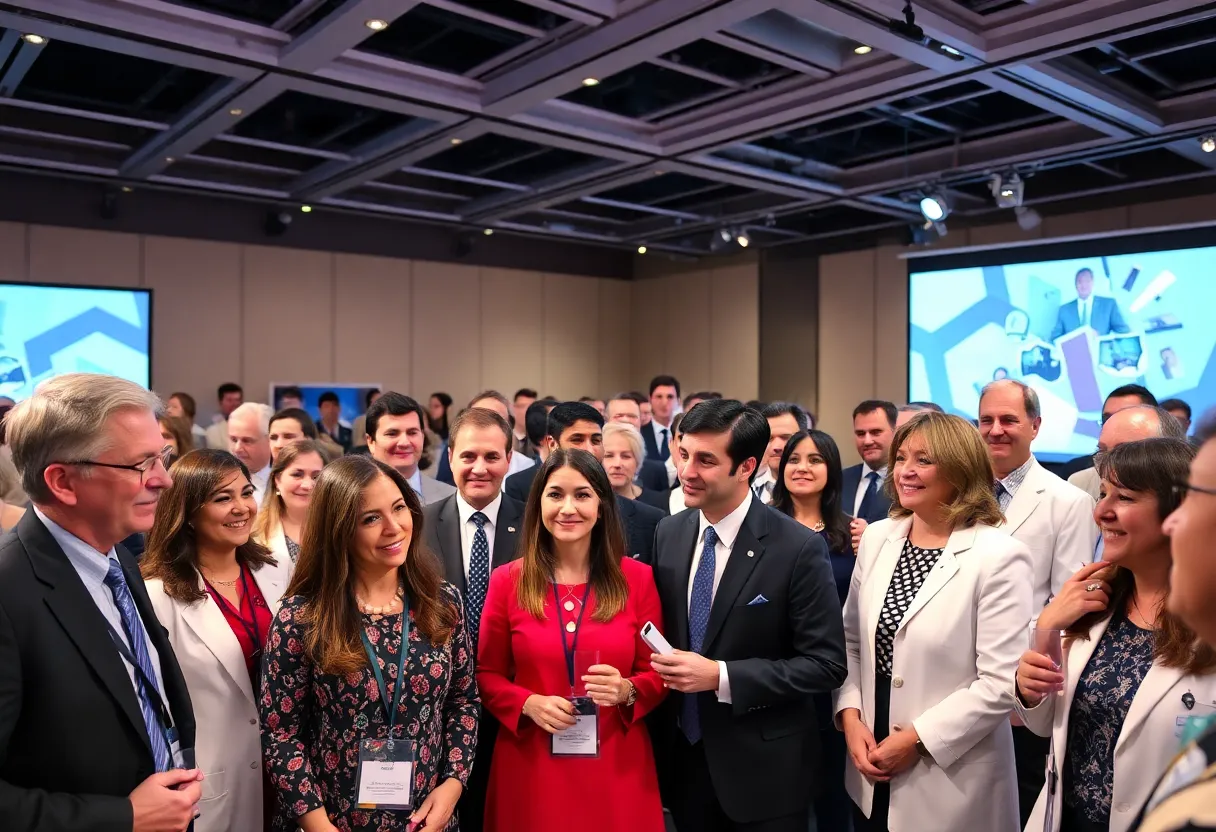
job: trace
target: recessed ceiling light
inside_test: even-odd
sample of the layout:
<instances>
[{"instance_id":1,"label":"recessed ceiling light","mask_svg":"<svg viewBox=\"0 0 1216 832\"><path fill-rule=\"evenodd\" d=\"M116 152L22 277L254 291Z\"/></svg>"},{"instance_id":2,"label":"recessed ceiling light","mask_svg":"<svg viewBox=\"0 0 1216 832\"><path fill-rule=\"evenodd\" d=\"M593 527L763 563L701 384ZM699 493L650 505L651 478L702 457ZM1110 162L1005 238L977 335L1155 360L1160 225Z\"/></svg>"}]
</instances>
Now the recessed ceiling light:
<instances>
[{"instance_id":1,"label":"recessed ceiling light","mask_svg":"<svg viewBox=\"0 0 1216 832\"><path fill-rule=\"evenodd\" d=\"M310 213L314 209L309 205L305 204L301 205L300 209L302 213Z\"/></svg>"},{"instance_id":2,"label":"recessed ceiling light","mask_svg":"<svg viewBox=\"0 0 1216 832\"><path fill-rule=\"evenodd\" d=\"M129 193L133 192L133 188L130 186L121 186L123 187L121 189L123 193Z\"/></svg>"},{"instance_id":3,"label":"recessed ceiling light","mask_svg":"<svg viewBox=\"0 0 1216 832\"><path fill-rule=\"evenodd\" d=\"M494 230L491 228L487 228L483 230L483 234L486 236L490 236L494 234Z\"/></svg>"},{"instance_id":4,"label":"recessed ceiling light","mask_svg":"<svg viewBox=\"0 0 1216 832\"><path fill-rule=\"evenodd\" d=\"M1210 135L1202 138L1200 143L1202 151L1209 153L1216 151L1216 136Z\"/></svg>"},{"instance_id":5,"label":"recessed ceiling light","mask_svg":"<svg viewBox=\"0 0 1216 832\"><path fill-rule=\"evenodd\" d=\"M369 19L365 21L365 26L369 29L377 32L382 31L388 27L388 22L382 19Z\"/></svg>"},{"instance_id":6,"label":"recessed ceiling light","mask_svg":"<svg viewBox=\"0 0 1216 832\"><path fill-rule=\"evenodd\" d=\"M943 43L940 47L941 51L950 55L955 56L961 56L962 54L959 50L951 46Z\"/></svg>"},{"instance_id":7,"label":"recessed ceiling light","mask_svg":"<svg viewBox=\"0 0 1216 832\"><path fill-rule=\"evenodd\" d=\"M872 47L868 45L859 45L852 50L856 53L854 54L863 55L869 54L872 50Z\"/></svg>"},{"instance_id":8,"label":"recessed ceiling light","mask_svg":"<svg viewBox=\"0 0 1216 832\"><path fill-rule=\"evenodd\" d=\"M647 247L644 245L642 245L637 248L637 253L643 255L647 253Z\"/></svg>"},{"instance_id":9,"label":"recessed ceiling light","mask_svg":"<svg viewBox=\"0 0 1216 832\"><path fill-rule=\"evenodd\" d=\"M462 144L463 140L457 137L450 138L450 144L454 146Z\"/></svg>"},{"instance_id":10,"label":"recessed ceiling light","mask_svg":"<svg viewBox=\"0 0 1216 832\"><path fill-rule=\"evenodd\" d=\"M582 80L582 86L590 87L598 85L601 81L597 78L591 77L587 77Z\"/></svg>"},{"instance_id":11,"label":"recessed ceiling light","mask_svg":"<svg viewBox=\"0 0 1216 832\"><path fill-rule=\"evenodd\" d=\"M243 114L243 110L240 108L233 108L229 110L230 115L235 116L239 116Z\"/></svg>"},{"instance_id":12,"label":"recessed ceiling light","mask_svg":"<svg viewBox=\"0 0 1216 832\"><path fill-rule=\"evenodd\" d=\"M33 33L27 33L22 35L22 39L27 43L37 46L44 45L48 39L41 35Z\"/></svg>"},{"instance_id":13,"label":"recessed ceiling light","mask_svg":"<svg viewBox=\"0 0 1216 832\"><path fill-rule=\"evenodd\" d=\"M175 158L171 156L167 157L166 156L164 162L171 164L175 162Z\"/></svg>"}]
</instances>

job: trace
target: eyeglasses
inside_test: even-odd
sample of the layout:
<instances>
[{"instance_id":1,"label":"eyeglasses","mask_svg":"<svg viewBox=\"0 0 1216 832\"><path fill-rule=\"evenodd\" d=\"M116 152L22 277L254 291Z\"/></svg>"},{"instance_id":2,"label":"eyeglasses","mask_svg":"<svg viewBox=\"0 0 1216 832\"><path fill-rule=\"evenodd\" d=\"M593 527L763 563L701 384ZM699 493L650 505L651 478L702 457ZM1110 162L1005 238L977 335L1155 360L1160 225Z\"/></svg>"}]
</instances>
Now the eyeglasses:
<instances>
[{"instance_id":1,"label":"eyeglasses","mask_svg":"<svg viewBox=\"0 0 1216 832\"><path fill-rule=\"evenodd\" d=\"M87 460L82 460L65 463L70 465L100 467L114 469L135 471L140 474L140 482L142 486L145 476L152 471L159 461L166 471L176 455L174 449L170 446L165 446L158 455L151 456L139 463L126 465Z\"/></svg>"},{"instance_id":2,"label":"eyeglasses","mask_svg":"<svg viewBox=\"0 0 1216 832\"><path fill-rule=\"evenodd\" d=\"M1174 494L1180 501L1186 498L1189 492L1195 492L1213 496L1216 496L1216 488L1211 488L1203 487L1188 483L1177 483L1172 486L1172 490Z\"/></svg>"}]
</instances>

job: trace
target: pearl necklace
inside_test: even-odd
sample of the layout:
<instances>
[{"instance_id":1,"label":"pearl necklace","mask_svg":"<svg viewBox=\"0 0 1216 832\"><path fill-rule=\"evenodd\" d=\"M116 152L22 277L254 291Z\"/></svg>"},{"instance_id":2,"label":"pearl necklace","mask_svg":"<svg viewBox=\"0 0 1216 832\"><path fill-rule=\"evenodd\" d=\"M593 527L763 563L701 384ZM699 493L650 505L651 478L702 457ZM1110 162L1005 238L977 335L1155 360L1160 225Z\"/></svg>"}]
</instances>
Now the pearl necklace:
<instances>
[{"instance_id":1,"label":"pearl necklace","mask_svg":"<svg viewBox=\"0 0 1216 832\"><path fill-rule=\"evenodd\" d=\"M356 599L357 605L361 612L365 614L378 616L391 614L397 611L401 606L401 600L403 597L403 589L399 588L396 595L388 605L382 606L375 606L370 604L361 597L356 594Z\"/></svg>"}]
</instances>

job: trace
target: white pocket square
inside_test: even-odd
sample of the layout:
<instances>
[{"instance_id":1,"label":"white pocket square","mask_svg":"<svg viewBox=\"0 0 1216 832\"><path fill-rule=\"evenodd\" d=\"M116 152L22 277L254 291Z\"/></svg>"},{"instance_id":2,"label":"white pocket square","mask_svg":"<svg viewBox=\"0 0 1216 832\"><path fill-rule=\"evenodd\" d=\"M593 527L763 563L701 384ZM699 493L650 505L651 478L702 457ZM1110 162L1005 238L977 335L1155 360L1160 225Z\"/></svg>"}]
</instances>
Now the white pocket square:
<instances>
[{"instance_id":1,"label":"white pocket square","mask_svg":"<svg viewBox=\"0 0 1216 832\"><path fill-rule=\"evenodd\" d=\"M769 603L769 600L762 594L758 595L748 603L748 606L759 605Z\"/></svg>"}]
</instances>

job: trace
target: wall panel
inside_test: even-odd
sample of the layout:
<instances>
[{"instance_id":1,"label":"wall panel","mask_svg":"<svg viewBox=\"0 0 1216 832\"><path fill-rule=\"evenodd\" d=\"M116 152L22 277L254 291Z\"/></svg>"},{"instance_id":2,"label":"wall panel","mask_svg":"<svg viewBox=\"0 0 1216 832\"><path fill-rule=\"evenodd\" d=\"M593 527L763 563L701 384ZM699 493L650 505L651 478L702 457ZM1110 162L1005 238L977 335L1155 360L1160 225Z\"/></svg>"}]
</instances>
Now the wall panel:
<instances>
[{"instance_id":1,"label":"wall panel","mask_svg":"<svg viewBox=\"0 0 1216 832\"><path fill-rule=\"evenodd\" d=\"M542 386L544 366L545 325L542 298L545 277L540 274L507 269L480 268L481 334L481 364L479 389L496 389L510 399L522 387L535 388ZM456 325L455 331L463 330L464 323Z\"/></svg>"},{"instance_id":2,"label":"wall panel","mask_svg":"<svg viewBox=\"0 0 1216 832\"><path fill-rule=\"evenodd\" d=\"M482 313L479 269L473 266L418 261L414 264L412 287L412 377L410 394L424 404L433 392L443 391L451 395L456 406L462 406L481 389Z\"/></svg>"},{"instance_id":3,"label":"wall panel","mask_svg":"<svg viewBox=\"0 0 1216 832\"><path fill-rule=\"evenodd\" d=\"M542 379L538 391L541 395L552 395L562 399L576 399L582 396L595 396L598 384L599 316L594 306L598 299L597 279L573 277L566 275L545 274L543 284L544 346Z\"/></svg>"},{"instance_id":4,"label":"wall panel","mask_svg":"<svg viewBox=\"0 0 1216 832\"><path fill-rule=\"evenodd\" d=\"M16 282L24 282L28 280L27 235L29 226L18 223L0 222L0 280Z\"/></svg>"},{"instance_id":5,"label":"wall panel","mask_svg":"<svg viewBox=\"0 0 1216 832\"><path fill-rule=\"evenodd\" d=\"M29 279L33 282L60 283L124 287L137 287L141 285L141 236L80 229L34 225L29 227L30 239Z\"/></svg>"},{"instance_id":6,"label":"wall panel","mask_svg":"<svg viewBox=\"0 0 1216 832\"><path fill-rule=\"evenodd\" d=\"M351 254L336 254L334 258L334 303L333 380L345 383L380 383L384 390L411 390L411 261Z\"/></svg>"}]
</instances>

